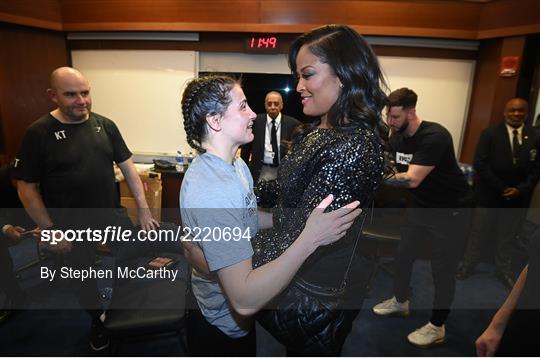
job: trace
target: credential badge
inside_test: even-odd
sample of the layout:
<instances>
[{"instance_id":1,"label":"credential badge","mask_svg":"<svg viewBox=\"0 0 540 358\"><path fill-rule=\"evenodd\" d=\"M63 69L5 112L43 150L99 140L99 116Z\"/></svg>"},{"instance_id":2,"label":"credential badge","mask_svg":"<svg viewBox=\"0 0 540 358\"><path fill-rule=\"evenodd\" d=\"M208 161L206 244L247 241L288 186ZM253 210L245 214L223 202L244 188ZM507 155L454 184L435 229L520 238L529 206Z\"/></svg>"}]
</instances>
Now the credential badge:
<instances>
[{"instance_id":1,"label":"credential badge","mask_svg":"<svg viewBox=\"0 0 540 358\"><path fill-rule=\"evenodd\" d=\"M531 161L535 161L537 156L537 149L531 149L529 152L529 160Z\"/></svg>"}]
</instances>

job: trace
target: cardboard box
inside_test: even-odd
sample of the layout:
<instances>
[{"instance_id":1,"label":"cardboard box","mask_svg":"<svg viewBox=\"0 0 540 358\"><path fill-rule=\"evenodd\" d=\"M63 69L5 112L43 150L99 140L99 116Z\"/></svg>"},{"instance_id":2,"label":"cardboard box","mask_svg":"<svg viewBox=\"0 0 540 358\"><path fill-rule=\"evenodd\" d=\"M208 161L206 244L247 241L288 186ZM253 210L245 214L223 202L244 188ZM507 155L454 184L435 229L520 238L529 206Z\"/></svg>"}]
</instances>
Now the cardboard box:
<instances>
[{"instance_id":1,"label":"cardboard box","mask_svg":"<svg viewBox=\"0 0 540 358\"><path fill-rule=\"evenodd\" d=\"M147 185L153 186L158 185L157 183L161 184L160 175L159 173L149 172L145 172L143 173L139 173L140 178L143 183L143 186ZM120 188L120 197L133 197L125 179L124 180L122 175L122 179L119 184Z\"/></svg>"},{"instance_id":2,"label":"cardboard box","mask_svg":"<svg viewBox=\"0 0 540 358\"><path fill-rule=\"evenodd\" d=\"M162 184L158 174L151 173L140 174L140 176L145 194L146 200L154 218L159 222L161 218ZM121 205L127 209L130 218L134 224L138 224L136 202L125 180L120 183L120 199Z\"/></svg>"}]
</instances>

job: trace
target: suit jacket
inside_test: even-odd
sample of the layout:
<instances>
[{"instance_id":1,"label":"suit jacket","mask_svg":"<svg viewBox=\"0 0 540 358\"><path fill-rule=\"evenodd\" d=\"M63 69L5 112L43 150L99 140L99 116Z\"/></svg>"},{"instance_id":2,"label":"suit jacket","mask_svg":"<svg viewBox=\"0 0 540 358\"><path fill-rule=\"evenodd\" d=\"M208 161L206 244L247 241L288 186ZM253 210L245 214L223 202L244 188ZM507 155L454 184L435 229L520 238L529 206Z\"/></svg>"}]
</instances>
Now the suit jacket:
<instances>
[{"instance_id":1,"label":"suit jacket","mask_svg":"<svg viewBox=\"0 0 540 358\"><path fill-rule=\"evenodd\" d=\"M476 150L474 167L477 174L476 193L477 205L487 207L528 207L534 189L540 177L540 132L528 126L524 127L522 133L522 143L516 164L514 165L510 140L506 126L504 122L486 129L481 134ZM500 196L506 187L516 187L520 192L520 196L513 200L506 200Z\"/></svg>"},{"instance_id":2,"label":"suit jacket","mask_svg":"<svg viewBox=\"0 0 540 358\"><path fill-rule=\"evenodd\" d=\"M254 182L258 181L261 170L263 164L266 126L267 120L267 113L262 114L258 114L255 120L253 128L254 139L252 142L242 146L241 155L244 160L248 165L252 175ZM301 124L298 120L282 113L281 116L281 129L279 142L280 160L287 154L289 143L291 141L294 128Z\"/></svg>"}]
</instances>

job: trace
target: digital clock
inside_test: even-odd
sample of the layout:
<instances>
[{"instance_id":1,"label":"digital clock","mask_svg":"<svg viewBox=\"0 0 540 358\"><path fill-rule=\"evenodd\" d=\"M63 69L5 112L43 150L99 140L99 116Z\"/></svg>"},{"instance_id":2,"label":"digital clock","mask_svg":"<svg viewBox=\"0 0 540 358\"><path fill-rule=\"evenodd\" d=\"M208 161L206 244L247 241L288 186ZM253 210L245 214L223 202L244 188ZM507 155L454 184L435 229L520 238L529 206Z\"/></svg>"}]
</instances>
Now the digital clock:
<instances>
[{"instance_id":1,"label":"digital clock","mask_svg":"<svg viewBox=\"0 0 540 358\"><path fill-rule=\"evenodd\" d=\"M254 53L280 53L280 41L276 35L262 35L251 35L245 39L245 47L244 45L245 52Z\"/></svg>"}]
</instances>

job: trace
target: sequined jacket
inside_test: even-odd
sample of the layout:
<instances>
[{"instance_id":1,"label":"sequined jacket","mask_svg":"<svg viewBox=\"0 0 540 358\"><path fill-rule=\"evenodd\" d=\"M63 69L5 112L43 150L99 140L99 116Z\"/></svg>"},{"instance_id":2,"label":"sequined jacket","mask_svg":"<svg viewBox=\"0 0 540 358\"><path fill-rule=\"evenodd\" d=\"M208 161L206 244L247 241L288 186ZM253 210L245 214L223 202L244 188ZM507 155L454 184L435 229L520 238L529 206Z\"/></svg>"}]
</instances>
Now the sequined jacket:
<instances>
[{"instance_id":1,"label":"sequined jacket","mask_svg":"<svg viewBox=\"0 0 540 358\"><path fill-rule=\"evenodd\" d=\"M312 210L329 194L333 194L335 198L329 209L334 210L355 200L359 200L364 208L370 205L374 193L382 180L384 167L383 149L377 136L369 129L359 128L348 132L317 128L296 143L280 165L277 183L262 183L256 190L256 194L263 200L267 200L273 194L277 194L277 201L273 211L273 229L261 230L252 241L254 252L253 262L256 267L273 260L284 252L300 234ZM339 287L351 257L355 240L359 234L359 224L349 230L347 236L334 244L320 248L307 260L299 271L299 275L309 282L327 287Z\"/></svg>"}]
</instances>

